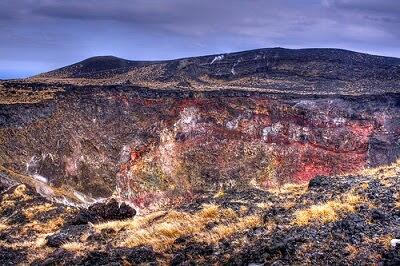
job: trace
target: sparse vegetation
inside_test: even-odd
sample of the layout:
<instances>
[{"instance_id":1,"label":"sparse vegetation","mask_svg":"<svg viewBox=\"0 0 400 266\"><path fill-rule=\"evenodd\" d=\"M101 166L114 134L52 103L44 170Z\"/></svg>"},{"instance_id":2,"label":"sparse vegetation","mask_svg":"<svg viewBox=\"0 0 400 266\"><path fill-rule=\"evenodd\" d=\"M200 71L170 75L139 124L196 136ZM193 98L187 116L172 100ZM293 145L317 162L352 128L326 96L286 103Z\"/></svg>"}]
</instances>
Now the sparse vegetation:
<instances>
[{"instance_id":1,"label":"sparse vegetation","mask_svg":"<svg viewBox=\"0 0 400 266\"><path fill-rule=\"evenodd\" d=\"M9 228L9 226L7 224L1 223L0 224L0 232Z\"/></svg>"},{"instance_id":2,"label":"sparse vegetation","mask_svg":"<svg viewBox=\"0 0 400 266\"><path fill-rule=\"evenodd\" d=\"M56 208L50 203L44 203L46 204L30 207L23 211L24 215L29 219L31 219L37 215L41 213L50 211Z\"/></svg>"},{"instance_id":3,"label":"sparse vegetation","mask_svg":"<svg viewBox=\"0 0 400 266\"><path fill-rule=\"evenodd\" d=\"M45 222L40 222L36 220L34 220L31 222L26 224L24 228L23 229L23 234L27 234L29 232L34 231L37 233L41 233L45 234L57 231L64 223L64 218L59 216L51 219Z\"/></svg>"},{"instance_id":4,"label":"sparse vegetation","mask_svg":"<svg viewBox=\"0 0 400 266\"><path fill-rule=\"evenodd\" d=\"M72 252L80 252L84 250L85 248L83 244L79 242L67 242L69 243L64 243L61 247L66 250Z\"/></svg>"},{"instance_id":5,"label":"sparse vegetation","mask_svg":"<svg viewBox=\"0 0 400 266\"><path fill-rule=\"evenodd\" d=\"M262 224L260 217L256 215L251 216L247 216L239 219L235 222L230 222L223 224L218 225L214 227L209 231L204 231L196 235L195 239L200 242L204 242L210 244L218 243L221 239L225 239L238 232L242 232L247 229L256 227Z\"/></svg>"},{"instance_id":6,"label":"sparse vegetation","mask_svg":"<svg viewBox=\"0 0 400 266\"><path fill-rule=\"evenodd\" d=\"M388 165L372 168L366 168L356 173L364 176L369 176L383 180L384 180L395 177L399 175L400 175L400 160L397 160L397 161L391 164L392 165Z\"/></svg>"},{"instance_id":7,"label":"sparse vegetation","mask_svg":"<svg viewBox=\"0 0 400 266\"><path fill-rule=\"evenodd\" d=\"M299 210L294 213L294 219L293 223L297 225L302 226L307 225L312 222L318 222L325 223L335 221L339 218L342 214L350 212L354 212L356 205L361 202L361 197L357 195L352 194L348 194L341 199L332 200L322 204L313 205L308 208L303 210Z\"/></svg>"},{"instance_id":8,"label":"sparse vegetation","mask_svg":"<svg viewBox=\"0 0 400 266\"><path fill-rule=\"evenodd\" d=\"M304 194L307 190L307 188L306 184L305 184L286 183L281 186L270 189L268 191L275 194L290 194L295 196Z\"/></svg>"},{"instance_id":9,"label":"sparse vegetation","mask_svg":"<svg viewBox=\"0 0 400 266\"><path fill-rule=\"evenodd\" d=\"M177 238L188 235L196 234L204 230L207 224L211 222L221 222L233 220L238 216L233 210L221 208L216 205L210 204L208 205L204 205L202 209L194 214L190 214L185 212L171 211L167 213L155 222L142 228L134 228L137 230L130 230L126 233L127 237L125 240L124 244L132 247L144 244L150 245L160 251L164 250L170 247ZM245 220L231 228L235 231L242 228L250 223L250 221ZM222 226L220 231L224 230ZM146 217L144 220L148 220Z\"/></svg>"},{"instance_id":10,"label":"sparse vegetation","mask_svg":"<svg viewBox=\"0 0 400 266\"><path fill-rule=\"evenodd\" d=\"M8 105L9 104L39 103L40 102L53 99L57 93L64 90L60 88L51 88L46 90L38 91L26 89L5 89L0 86L0 104Z\"/></svg>"},{"instance_id":11,"label":"sparse vegetation","mask_svg":"<svg viewBox=\"0 0 400 266\"><path fill-rule=\"evenodd\" d=\"M29 250L29 256L25 258L30 262L44 260L52 255L56 249L49 246L49 239L55 236L62 237L66 234L72 237L60 242L60 247L76 259L84 259L89 257L92 251L101 252L106 250L116 256L126 259L128 255L117 255L121 252L138 250L152 254L153 250L163 255L156 260L161 263L169 263L170 259L163 254L173 257L178 253L188 254L194 260L200 262L211 257L213 261L227 263L232 260L246 258L250 253L252 257L263 256L266 244L272 261L276 258L282 258L279 250L286 252L292 252L286 241L294 241L298 238L311 237L312 241L296 244L295 254L291 253L292 258L301 258L303 262L312 263L312 258L306 257L317 249L329 256L333 250L350 261L357 262L362 258L372 262L381 261L385 255L381 252L391 252L390 241L394 238L393 227L389 227L383 231L371 231L378 218L371 216L372 211L381 208L379 204L380 197L366 199L365 193L380 193L383 186L372 185L363 178L355 177L350 187L341 192L334 186L346 181L341 178L335 179L326 187L318 187L315 191L304 185L288 185L279 190L266 191L234 192L228 191L218 197L214 197L216 192L209 192L206 202L196 206L157 211L128 219L103 222L87 226L70 226L65 223L68 215L74 213L74 207L56 209L57 203L44 202L36 205L34 195L27 186L16 187L4 194L2 198L13 202L12 208L21 208L13 212L23 214L27 220L21 224L5 223L0 224L0 232L7 230L13 236L22 236L29 241L9 243L5 241L0 241L1 248ZM345 226L340 230L352 230L352 213L359 217L358 223L362 225L362 245L350 242L344 233L337 234L333 221L346 221L351 226ZM332 195L328 201L318 202L318 194L324 192ZM368 215L361 217L357 207L363 205ZM63 211L57 216L46 216L54 212ZM335 242L343 244L339 250L335 247ZM393 194L392 201L397 202L397 194ZM24 199L29 194L30 200L15 200ZM291 229L301 226L301 231ZM393 186L398 185L393 182L387 182ZM397 177L389 177L389 181ZM148 259L156 258L149 255ZM315 226L321 229L315 231ZM320 244L313 243L314 239ZM291 224L286 223L292 219Z\"/></svg>"}]
</instances>

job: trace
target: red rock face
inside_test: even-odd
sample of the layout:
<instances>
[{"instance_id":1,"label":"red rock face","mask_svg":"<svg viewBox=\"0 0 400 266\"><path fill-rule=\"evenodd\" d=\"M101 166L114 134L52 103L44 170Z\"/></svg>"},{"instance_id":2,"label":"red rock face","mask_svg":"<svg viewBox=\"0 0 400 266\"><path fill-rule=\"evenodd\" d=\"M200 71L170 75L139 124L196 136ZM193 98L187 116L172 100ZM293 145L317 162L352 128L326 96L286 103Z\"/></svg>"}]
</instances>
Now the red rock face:
<instances>
[{"instance_id":1,"label":"red rock face","mask_svg":"<svg viewBox=\"0 0 400 266\"><path fill-rule=\"evenodd\" d=\"M235 188L254 186L265 188L282 185L287 182L305 182L317 175L327 175L349 173L365 167L368 162L369 139L383 126L372 116L367 119L352 118L345 110L350 107L340 100L295 101L264 98L251 99L247 98L218 98L214 99L174 100L172 109L164 110L172 115L172 119L163 121L158 141L130 147L130 159L121 165L121 170L118 174L118 187L122 195L141 207L148 207L155 202L159 205L162 198L168 204L181 201L183 196L199 190L214 190L220 187ZM145 108L163 108L161 101L144 101Z\"/></svg>"}]
</instances>

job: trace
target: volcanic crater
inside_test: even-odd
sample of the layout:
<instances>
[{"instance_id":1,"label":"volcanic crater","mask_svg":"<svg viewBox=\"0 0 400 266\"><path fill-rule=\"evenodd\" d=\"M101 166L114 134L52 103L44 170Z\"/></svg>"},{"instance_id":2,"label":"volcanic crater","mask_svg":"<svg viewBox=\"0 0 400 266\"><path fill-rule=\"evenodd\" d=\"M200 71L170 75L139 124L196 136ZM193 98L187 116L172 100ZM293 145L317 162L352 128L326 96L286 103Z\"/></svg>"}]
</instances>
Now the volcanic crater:
<instances>
[{"instance_id":1,"label":"volcanic crater","mask_svg":"<svg viewBox=\"0 0 400 266\"><path fill-rule=\"evenodd\" d=\"M27 184L29 193L39 193L35 197L58 204L56 209L68 216L77 214L78 209L111 197L127 203L140 215L160 214L166 221L173 211L179 210L179 218L198 219L200 228L209 222L205 212L214 211L221 221L227 218L226 209L241 212L233 202L247 196L260 200L259 204L276 204L271 215L287 220L291 214L280 214L282 201L267 194L297 183L292 206L301 206L301 197L296 191L303 191L308 181L331 175L330 182L337 183L334 187L347 182L345 176L358 186L366 180L353 175L368 168L375 168L396 163L400 153L400 59L376 56L335 49L306 49L296 50L273 48L226 54L162 61L139 62L110 57L95 57L60 69L22 80L0 81L0 176L4 187ZM266 208L248 211L252 218L237 218L236 225L239 229L259 226L262 220L258 214ZM235 261L226 254L226 260L214 262L249 263L253 261L272 261L276 257L245 256L246 250L239 251L243 261ZM184 261L189 257L176 244L169 251L173 255L161 261ZM296 236L277 250L265 247L264 239L253 231L261 246L273 254L297 243ZM213 198L226 206L211 210L196 204L214 204ZM161 255L145 248L138 250L153 260ZM133 251L118 250L112 252L118 258L132 256ZM186 250L191 256L202 256L208 252L203 245L198 254L192 250ZM314 190L303 198L318 203L313 197L317 194ZM346 198L352 190L347 187L340 196ZM206 246L213 252L217 238ZM164 252L159 243L152 244L158 252ZM187 247L196 248L191 239L181 239L192 243ZM186 207L195 213L183 214ZM81 258L66 257L77 263ZM345 210L355 208L357 201ZM75 209L66 212L63 206ZM371 190L382 192L379 186ZM130 240L131 247L138 240ZM283 229L277 228L279 235Z\"/></svg>"}]
</instances>

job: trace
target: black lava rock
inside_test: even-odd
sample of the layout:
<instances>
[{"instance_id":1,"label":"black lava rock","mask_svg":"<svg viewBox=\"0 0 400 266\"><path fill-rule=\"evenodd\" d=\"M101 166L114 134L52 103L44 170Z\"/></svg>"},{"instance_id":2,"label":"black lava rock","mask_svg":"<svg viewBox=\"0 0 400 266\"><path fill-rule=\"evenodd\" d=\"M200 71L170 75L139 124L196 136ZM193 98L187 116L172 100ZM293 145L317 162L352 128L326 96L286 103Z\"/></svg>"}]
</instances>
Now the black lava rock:
<instances>
[{"instance_id":1,"label":"black lava rock","mask_svg":"<svg viewBox=\"0 0 400 266\"><path fill-rule=\"evenodd\" d=\"M69 241L69 237L67 234L63 233L58 233L46 237L47 242L46 245L50 247L55 247L55 248L59 247L63 244Z\"/></svg>"},{"instance_id":2,"label":"black lava rock","mask_svg":"<svg viewBox=\"0 0 400 266\"><path fill-rule=\"evenodd\" d=\"M173 266L177 265L181 265L185 260L186 259L185 255L181 253L176 253L178 254L175 254L171 262L171 265Z\"/></svg>"},{"instance_id":3,"label":"black lava rock","mask_svg":"<svg viewBox=\"0 0 400 266\"><path fill-rule=\"evenodd\" d=\"M20 250L16 250L9 248L0 248L0 264L3 265L15 265L23 261L25 257L25 254Z\"/></svg>"},{"instance_id":4,"label":"black lava rock","mask_svg":"<svg viewBox=\"0 0 400 266\"><path fill-rule=\"evenodd\" d=\"M308 188L309 189L324 187L328 187L332 182L332 181L330 177L322 176L316 176L309 181Z\"/></svg>"},{"instance_id":5,"label":"black lava rock","mask_svg":"<svg viewBox=\"0 0 400 266\"><path fill-rule=\"evenodd\" d=\"M375 209L375 210L372 211L371 216L374 221L380 221L385 220L386 216L385 213L380 210Z\"/></svg>"},{"instance_id":6,"label":"black lava rock","mask_svg":"<svg viewBox=\"0 0 400 266\"><path fill-rule=\"evenodd\" d=\"M127 255L127 261L134 264L138 264L147 262L155 262L156 260L156 254L151 247L141 246L142 247L138 247L130 249Z\"/></svg>"},{"instance_id":7,"label":"black lava rock","mask_svg":"<svg viewBox=\"0 0 400 266\"><path fill-rule=\"evenodd\" d=\"M77 264L74 258L74 254L62 248L58 248L45 259L43 260L38 260L33 262L32 265L37 266L41 266L60 265L73 265Z\"/></svg>"},{"instance_id":8,"label":"black lava rock","mask_svg":"<svg viewBox=\"0 0 400 266\"><path fill-rule=\"evenodd\" d=\"M103 203L96 203L92 205L87 209L82 209L77 215L71 222L71 224L85 224L89 222L93 223L98 222L110 220L119 220L131 218L136 215L136 210L131 207L125 203L121 203L121 204L114 199L112 199L107 202Z\"/></svg>"},{"instance_id":9,"label":"black lava rock","mask_svg":"<svg viewBox=\"0 0 400 266\"><path fill-rule=\"evenodd\" d=\"M81 235L88 229L88 225L67 225L67 226L61 229L60 232L54 234L46 237L47 242L47 246L52 247L58 248L59 247L63 244L70 241L78 241Z\"/></svg>"},{"instance_id":10,"label":"black lava rock","mask_svg":"<svg viewBox=\"0 0 400 266\"><path fill-rule=\"evenodd\" d=\"M263 221L264 223L268 221L268 220L272 218L277 218L275 217L281 214L285 214L286 213L286 209L282 207L273 207L269 209L263 214Z\"/></svg>"},{"instance_id":11,"label":"black lava rock","mask_svg":"<svg viewBox=\"0 0 400 266\"><path fill-rule=\"evenodd\" d=\"M94 251L88 254L79 264L80 265L121 265L123 260L119 257L114 256L114 254L108 252Z\"/></svg>"},{"instance_id":12,"label":"black lava rock","mask_svg":"<svg viewBox=\"0 0 400 266\"><path fill-rule=\"evenodd\" d=\"M398 247L392 249L386 254L385 255L382 260L383 264L383 265L387 266L391 266L400 265L400 246L396 246Z\"/></svg>"}]
</instances>

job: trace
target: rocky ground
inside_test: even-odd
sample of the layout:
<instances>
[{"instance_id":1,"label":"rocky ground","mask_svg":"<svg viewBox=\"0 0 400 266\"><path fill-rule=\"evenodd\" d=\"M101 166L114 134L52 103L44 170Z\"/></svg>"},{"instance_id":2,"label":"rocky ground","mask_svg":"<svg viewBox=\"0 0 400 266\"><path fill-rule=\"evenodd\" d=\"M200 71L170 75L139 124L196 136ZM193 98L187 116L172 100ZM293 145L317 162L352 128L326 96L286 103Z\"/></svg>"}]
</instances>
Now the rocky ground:
<instances>
[{"instance_id":1,"label":"rocky ground","mask_svg":"<svg viewBox=\"0 0 400 266\"><path fill-rule=\"evenodd\" d=\"M90 58L79 63L23 80L0 81L0 265L135 265L139 264L206 265L292 265L329 264L358 265L373 264L398 265L400 256L396 242L399 237L400 209L399 196L400 158L400 59L376 56L335 49L304 49L296 50L273 48L226 54L153 62L139 62L110 57Z\"/></svg>"},{"instance_id":2,"label":"rocky ground","mask_svg":"<svg viewBox=\"0 0 400 266\"><path fill-rule=\"evenodd\" d=\"M300 185L287 184L279 189L269 190L252 189L229 191L204 191L191 202L169 209L163 209L146 214L140 214L124 203L120 204L112 199L95 204L86 209L63 205L45 199L28 186L18 185L2 189L0 211L0 260L3 265L28 264L35 265L135 265L139 264L202 265L250 265L268 264L279 265L337 264L344 265L398 265L400 261L400 245L394 247L393 239L400 238L400 206L399 196L400 162L390 166L368 169L347 176L333 177L316 176L308 184Z\"/></svg>"}]
</instances>

